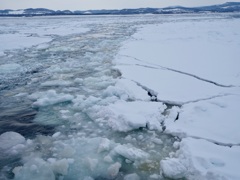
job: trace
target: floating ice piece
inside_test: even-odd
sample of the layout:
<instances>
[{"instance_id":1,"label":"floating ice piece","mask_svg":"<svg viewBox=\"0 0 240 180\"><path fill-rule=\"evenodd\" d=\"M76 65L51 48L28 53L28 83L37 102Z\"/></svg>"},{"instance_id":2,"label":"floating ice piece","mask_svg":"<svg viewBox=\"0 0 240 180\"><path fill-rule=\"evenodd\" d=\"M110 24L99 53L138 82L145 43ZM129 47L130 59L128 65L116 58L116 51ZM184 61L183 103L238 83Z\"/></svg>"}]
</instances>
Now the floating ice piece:
<instances>
[{"instance_id":1,"label":"floating ice piece","mask_svg":"<svg viewBox=\"0 0 240 180\"><path fill-rule=\"evenodd\" d=\"M51 164L53 171L55 174L67 175L69 166L69 163L67 159L62 159L57 161L56 161Z\"/></svg>"},{"instance_id":2,"label":"floating ice piece","mask_svg":"<svg viewBox=\"0 0 240 180\"><path fill-rule=\"evenodd\" d=\"M162 140L157 138L153 138L152 141L154 143L159 145L163 144L163 141Z\"/></svg>"},{"instance_id":3,"label":"floating ice piece","mask_svg":"<svg viewBox=\"0 0 240 180\"><path fill-rule=\"evenodd\" d=\"M116 96L123 100L150 100L149 96L148 96L146 91L139 86L134 82L127 79L119 79L115 85L116 86L109 86L103 93L103 95L108 96Z\"/></svg>"},{"instance_id":4,"label":"floating ice piece","mask_svg":"<svg viewBox=\"0 0 240 180\"><path fill-rule=\"evenodd\" d=\"M170 158L172 159L162 160L160 163L161 168L163 172L164 177L170 178L173 179L177 179L184 178L187 172L187 168L181 163L179 159L174 158Z\"/></svg>"},{"instance_id":5,"label":"floating ice piece","mask_svg":"<svg viewBox=\"0 0 240 180\"><path fill-rule=\"evenodd\" d=\"M25 138L21 135L19 133L13 132L6 132L0 135L0 145L1 143L0 149L5 151L10 149L14 147L15 146L22 144L22 146L25 142Z\"/></svg>"},{"instance_id":6,"label":"floating ice piece","mask_svg":"<svg viewBox=\"0 0 240 180\"><path fill-rule=\"evenodd\" d=\"M135 173L131 174L129 174L124 177L124 180L140 180L140 177Z\"/></svg>"},{"instance_id":7,"label":"floating ice piece","mask_svg":"<svg viewBox=\"0 0 240 180\"><path fill-rule=\"evenodd\" d=\"M94 172L96 167L98 163L98 159L87 158L86 160L86 164L87 164L89 169L93 172Z\"/></svg>"},{"instance_id":8,"label":"floating ice piece","mask_svg":"<svg viewBox=\"0 0 240 180\"><path fill-rule=\"evenodd\" d=\"M121 164L118 162L117 162L113 164L107 169L108 177L111 179L115 178L119 172L120 167L121 169Z\"/></svg>"},{"instance_id":9,"label":"floating ice piece","mask_svg":"<svg viewBox=\"0 0 240 180\"><path fill-rule=\"evenodd\" d=\"M110 105L105 108L102 109L105 113L106 118L109 119L109 125L113 130L120 131L128 131L142 127L147 127L150 129L156 129L161 130L161 126L160 124L163 119L163 115L161 113L165 110L166 106L159 102L128 102L120 101L118 102Z\"/></svg>"},{"instance_id":10,"label":"floating ice piece","mask_svg":"<svg viewBox=\"0 0 240 180\"><path fill-rule=\"evenodd\" d=\"M29 98L33 99L37 99L37 101L32 104L35 106L46 106L55 104L63 102L70 101L74 99L74 96L73 96L69 94L60 93L58 95L55 90L49 90L46 92L35 93L29 96L31 97Z\"/></svg>"},{"instance_id":11,"label":"floating ice piece","mask_svg":"<svg viewBox=\"0 0 240 180\"><path fill-rule=\"evenodd\" d=\"M34 158L32 159L31 159L21 167L17 167L13 169L13 173L15 174L15 178L13 179L20 180L32 179L37 180L55 180L55 176L49 164L42 159L38 158Z\"/></svg>"},{"instance_id":12,"label":"floating ice piece","mask_svg":"<svg viewBox=\"0 0 240 180\"><path fill-rule=\"evenodd\" d=\"M100 144L99 143L98 153L105 151L109 151L110 147L110 140L106 138L103 138Z\"/></svg>"},{"instance_id":13,"label":"floating ice piece","mask_svg":"<svg viewBox=\"0 0 240 180\"><path fill-rule=\"evenodd\" d=\"M24 69L21 65L14 63L10 63L12 64L8 64L0 65L0 74L4 74L15 73L19 73L24 71Z\"/></svg>"},{"instance_id":14,"label":"floating ice piece","mask_svg":"<svg viewBox=\"0 0 240 180\"><path fill-rule=\"evenodd\" d=\"M52 137L55 138L59 137L61 134L61 132L57 132L53 134Z\"/></svg>"},{"instance_id":15,"label":"floating ice piece","mask_svg":"<svg viewBox=\"0 0 240 180\"><path fill-rule=\"evenodd\" d=\"M99 90L106 88L110 85L112 85L114 81L113 80L106 76L102 76L98 77L89 77L84 79L83 81L83 85L87 87L92 89ZM98 66L100 65L98 64L97 64Z\"/></svg>"},{"instance_id":16,"label":"floating ice piece","mask_svg":"<svg viewBox=\"0 0 240 180\"><path fill-rule=\"evenodd\" d=\"M73 105L75 109L79 109L84 110L88 109L88 108L93 106L97 104L101 99L93 96L89 96L87 99L86 97L82 95L78 95L77 98L76 97L73 101L74 105Z\"/></svg>"},{"instance_id":17,"label":"floating ice piece","mask_svg":"<svg viewBox=\"0 0 240 180\"><path fill-rule=\"evenodd\" d=\"M149 156L149 154L139 149L132 147L128 147L124 145L120 145L116 146L112 151L111 154L117 154L122 156L127 159L133 161L131 162L138 161L139 161L147 159Z\"/></svg>"},{"instance_id":18,"label":"floating ice piece","mask_svg":"<svg viewBox=\"0 0 240 180\"><path fill-rule=\"evenodd\" d=\"M41 84L41 86L69 86L73 83L72 82L61 80L54 80L50 81L47 81Z\"/></svg>"}]
</instances>

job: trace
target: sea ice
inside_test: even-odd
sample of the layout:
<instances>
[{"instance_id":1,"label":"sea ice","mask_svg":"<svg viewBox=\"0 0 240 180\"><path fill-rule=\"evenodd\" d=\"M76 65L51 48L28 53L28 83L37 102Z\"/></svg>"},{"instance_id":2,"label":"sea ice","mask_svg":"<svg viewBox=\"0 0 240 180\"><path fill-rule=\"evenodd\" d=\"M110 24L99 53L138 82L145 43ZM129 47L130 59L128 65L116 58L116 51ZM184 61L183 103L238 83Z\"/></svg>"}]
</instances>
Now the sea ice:
<instances>
[{"instance_id":1,"label":"sea ice","mask_svg":"<svg viewBox=\"0 0 240 180\"><path fill-rule=\"evenodd\" d=\"M19 180L33 179L40 180L55 180L55 176L49 164L43 160L39 158L35 158L30 160L21 167L15 167L13 171L13 172L15 175L14 179Z\"/></svg>"},{"instance_id":2,"label":"sea ice","mask_svg":"<svg viewBox=\"0 0 240 180\"><path fill-rule=\"evenodd\" d=\"M140 180L140 177L135 173L131 174L129 174L124 177L124 180Z\"/></svg>"},{"instance_id":3,"label":"sea ice","mask_svg":"<svg viewBox=\"0 0 240 180\"><path fill-rule=\"evenodd\" d=\"M149 154L139 149L131 147L129 147L122 145L117 145L113 150L111 153L113 155L118 154L116 155L120 155L129 160L133 162L136 161L143 161L147 159L149 155Z\"/></svg>"},{"instance_id":4,"label":"sea ice","mask_svg":"<svg viewBox=\"0 0 240 180\"><path fill-rule=\"evenodd\" d=\"M240 105L240 96L236 95L230 95L228 96L220 97L209 100L196 102L197 103L190 103L182 106L180 110L179 119L175 121L175 119L171 118L167 118L165 121L166 128L166 132L181 136L187 136L207 139L213 142L221 144L240 144L240 133L238 123L239 123L240 115L238 108Z\"/></svg>"},{"instance_id":5,"label":"sea ice","mask_svg":"<svg viewBox=\"0 0 240 180\"><path fill-rule=\"evenodd\" d=\"M239 37L238 29L240 28L239 18L224 19L226 18L220 19L221 18L211 19L206 16L206 19L186 19L183 21L177 19L160 24L156 24L146 25L133 35L134 40L132 39L128 40L121 49L119 53L121 55L126 55L133 60L135 58L143 61L144 62L137 61L138 64L146 64L150 66L159 65L165 67L167 67L199 76L225 85L240 85L239 70L238 66L235 65L240 63L238 60L240 56L238 50L240 46L238 41ZM120 61L126 57L122 56ZM132 73L133 76L136 73Z\"/></svg>"},{"instance_id":6,"label":"sea ice","mask_svg":"<svg viewBox=\"0 0 240 180\"><path fill-rule=\"evenodd\" d=\"M162 101L179 103L180 104L185 102L192 101L200 99L209 98L218 95L226 94L228 91L224 88L218 87L214 85L185 75L159 68L150 68L143 66L127 66L117 65L116 67L120 69L123 77L137 82L148 89L152 90L157 92L157 98ZM120 63L121 59L117 61ZM198 90L201 89L201 91Z\"/></svg>"},{"instance_id":7,"label":"sea ice","mask_svg":"<svg viewBox=\"0 0 240 180\"><path fill-rule=\"evenodd\" d=\"M72 85L72 82L61 80L54 80L50 81L47 81L41 84L41 86L47 87L56 86L68 86Z\"/></svg>"},{"instance_id":8,"label":"sea ice","mask_svg":"<svg viewBox=\"0 0 240 180\"><path fill-rule=\"evenodd\" d=\"M7 151L11 150L13 148L18 145L23 144L21 145L25 144L25 138L21 135L19 133L13 132L7 132L0 135L0 141L1 147L0 145L0 150Z\"/></svg>"},{"instance_id":9,"label":"sea ice","mask_svg":"<svg viewBox=\"0 0 240 180\"><path fill-rule=\"evenodd\" d=\"M10 63L12 64L6 64L0 65L0 74L4 74L15 73L20 73L24 71L24 67L21 66L21 65L14 63Z\"/></svg>"},{"instance_id":10,"label":"sea ice","mask_svg":"<svg viewBox=\"0 0 240 180\"><path fill-rule=\"evenodd\" d=\"M162 160L160 164L161 166L161 168L163 172L164 177L173 179L177 179L184 178L186 174L187 170L187 169L179 160L175 158L173 158L166 160Z\"/></svg>"},{"instance_id":11,"label":"sea ice","mask_svg":"<svg viewBox=\"0 0 240 180\"><path fill-rule=\"evenodd\" d=\"M238 168L240 166L240 162L238 158L236 158L240 152L240 146L233 146L231 147L218 145L208 141L202 139L184 138L180 144L179 152L177 152L180 162L187 166L188 170L188 177L192 179L196 174L195 178L204 179L210 179L215 180L224 179L235 180L239 179L240 175Z\"/></svg>"},{"instance_id":12,"label":"sea ice","mask_svg":"<svg viewBox=\"0 0 240 180\"><path fill-rule=\"evenodd\" d=\"M116 96L123 100L150 100L150 98L147 94L147 93L143 88L139 86L134 82L127 79L119 79L114 86L109 86L103 93L103 95L107 97L110 96Z\"/></svg>"},{"instance_id":13,"label":"sea ice","mask_svg":"<svg viewBox=\"0 0 240 180\"><path fill-rule=\"evenodd\" d=\"M1 18L1 24L0 22L1 29L4 33L0 35L1 42L0 47L0 55L4 55L3 51L23 48L27 48L36 45L41 45L39 44L50 42L54 36L65 36L71 34L80 34L89 31L89 28L83 27L86 23L77 19L73 20L75 21L68 22L63 19L52 19L50 24L46 21L46 17L38 18L34 18L28 17L30 18L11 19L12 24L17 23L17 28L13 26L6 25L6 21L10 20L7 18Z\"/></svg>"},{"instance_id":14,"label":"sea ice","mask_svg":"<svg viewBox=\"0 0 240 180\"><path fill-rule=\"evenodd\" d=\"M115 103L101 109L103 115L105 112L105 118L108 119L108 123L110 127L114 130L119 131L124 131L124 132L140 128L144 128L146 127L150 129L161 130L161 121L162 123L164 117L161 113L166 109L166 106L159 102L150 102L138 101L132 102L120 101Z\"/></svg>"},{"instance_id":15,"label":"sea ice","mask_svg":"<svg viewBox=\"0 0 240 180\"><path fill-rule=\"evenodd\" d=\"M14 81L25 79L22 84L13 87L2 86L1 98L12 104L17 100L21 103L26 101L31 103L37 110L37 114L28 121L47 128L54 126L55 132L46 136L36 134L27 140L18 133L8 132L0 135L0 150L4 156L0 157L4 166L0 171L0 179L14 172L14 179L24 180L29 179L45 180L64 179L81 179L85 180L100 179L123 179L128 180L169 178L204 179L218 180L223 179L237 180L240 176L237 168L240 167L238 156L240 152L239 145L238 120L240 116L238 112L239 102L239 37L239 18L234 18L231 14L217 15L206 14L196 15L166 15L130 16L66 17L12 18L10 24L8 18L3 18L0 24L3 41L0 51L6 51L0 66L0 74ZM18 35L19 42L6 43L7 48L3 47L7 38L12 39ZM19 47L22 42L21 48L33 46L28 49L10 51ZM17 73L21 74L18 80L11 77ZM116 61L111 61L117 53ZM49 43L40 44L40 41ZM28 95L29 99L23 99ZM87 32L88 28L92 30Z\"/></svg>"},{"instance_id":16,"label":"sea ice","mask_svg":"<svg viewBox=\"0 0 240 180\"><path fill-rule=\"evenodd\" d=\"M52 105L58 103L69 101L73 100L74 98L75 97L69 94L59 93L59 94L54 90L49 90L46 92L41 92L35 93L29 96L30 99L33 99L37 101L33 103L33 106L47 106Z\"/></svg>"},{"instance_id":17,"label":"sea ice","mask_svg":"<svg viewBox=\"0 0 240 180\"><path fill-rule=\"evenodd\" d=\"M161 169L164 176L175 179L179 178L198 179L229 179L234 180L240 177L236 167L239 167L236 160L240 139L238 127L240 115L238 109L240 100L239 89L239 45L239 18L232 18L228 22L227 15L216 18L207 15L200 18L190 16L180 17L170 16L161 23L146 25L142 26L121 48L115 59L116 66L121 72L123 78L134 81L145 90L149 92L153 92L159 101L168 103L170 105L180 105L171 107L164 112L165 118L162 119L162 124L166 129L164 133L175 135L183 139L181 143L174 143L174 148L179 149L176 154L170 153L171 158L161 161ZM109 121L117 123L112 127L127 127L129 122L135 122L129 119L129 111L124 111L119 107L115 105L109 105L110 108L113 113L109 116L116 117ZM135 114L141 114L138 113L131 110ZM188 137L197 138L192 139Z\"/></svg>"}]
</instances>

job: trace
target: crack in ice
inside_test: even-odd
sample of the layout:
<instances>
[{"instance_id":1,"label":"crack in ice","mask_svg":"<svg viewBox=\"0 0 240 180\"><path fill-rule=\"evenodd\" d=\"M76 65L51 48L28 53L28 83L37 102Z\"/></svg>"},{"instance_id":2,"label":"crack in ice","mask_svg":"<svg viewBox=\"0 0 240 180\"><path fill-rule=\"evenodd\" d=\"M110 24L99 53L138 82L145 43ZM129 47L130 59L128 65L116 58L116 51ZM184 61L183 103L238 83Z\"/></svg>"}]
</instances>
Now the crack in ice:
<instances>
[{"instance_id":1,"label":"crack in ice","mask_svg":"<svg viewBox=\"0 0 240 180\"><path fill-rule=\"evenodd\" d=\"M202 139L215 144L221 146L230 147L230 148L234 146L240 146L240 143L225 143L221 142L206 138L196 136L186 135L186 137L190 137L194 139Z\"/></svg>"},{"instance_id":2,"label":"crack in ice","mask_svg":"<svg viewBox=\"0 0 240 180\"><path fill-rule=\"evenodd\" d=\"M181 74L189 76L202 81L213 84L217 86L227 88L236 87L238 86L231 85L227 85L221 84L211 80L206 79L190 73L186 72L185 72L171 68L162 66L154 63L150 63L143 60L139 59L138 58L127 55L119 55L121 56L128 57L140 62L146 63L149 65L136 64L134 65L148 68L156 69L167 70ZM151 65L153 66L150 66ZM157 68L158 67L160 68Z\"/></svg>"}]
</instances>

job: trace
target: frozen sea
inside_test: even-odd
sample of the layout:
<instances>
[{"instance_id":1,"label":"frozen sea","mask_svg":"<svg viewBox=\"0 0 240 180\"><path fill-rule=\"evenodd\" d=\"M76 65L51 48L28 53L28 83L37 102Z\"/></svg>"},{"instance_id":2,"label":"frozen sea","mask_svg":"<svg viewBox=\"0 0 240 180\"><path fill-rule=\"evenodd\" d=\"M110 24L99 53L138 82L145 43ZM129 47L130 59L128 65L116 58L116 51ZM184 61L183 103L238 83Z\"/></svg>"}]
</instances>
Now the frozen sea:
<instances>
[{"instance_id":1,"label":"frozen sea","mask_svg":"<svg viewBox=\"0 0 240 180\"><path fill-rule=\"evenodd\" d=\"M103 180L107 179L122 180L169 180L173 179L192 180L240 180L240 110L240 14L227 14L150 15L110 16L72 16L0 18L0 180L14 179L19 180Z\"/></svg>"}]
</instances>

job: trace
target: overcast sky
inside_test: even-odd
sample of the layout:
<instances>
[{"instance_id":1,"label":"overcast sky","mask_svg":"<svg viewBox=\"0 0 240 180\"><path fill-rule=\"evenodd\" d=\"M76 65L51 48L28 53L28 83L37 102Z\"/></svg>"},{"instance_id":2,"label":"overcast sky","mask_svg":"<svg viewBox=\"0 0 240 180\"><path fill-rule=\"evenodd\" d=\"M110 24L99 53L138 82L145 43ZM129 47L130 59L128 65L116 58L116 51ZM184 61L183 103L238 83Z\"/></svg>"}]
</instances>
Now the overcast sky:
<instances>
[{"instance_id":1,"label":"overcast sky","mask_svg":"<svg viewBox=\"0 0 240 180\"><path fill-rule=\"evenodd\" d=\"M14 9L37 8L47 8L56 10L57 9L61 10L66 9L73 10L77 10L100 9L115 9L130 8L153 7L164 7L178 5L191 7L196 6L202 6L206 5L219 4L227 2L226 0L0 0L0 9ZM230 0L228 1L235 2L240 2L240 0Z\"/></svg>"}]
</instances>

